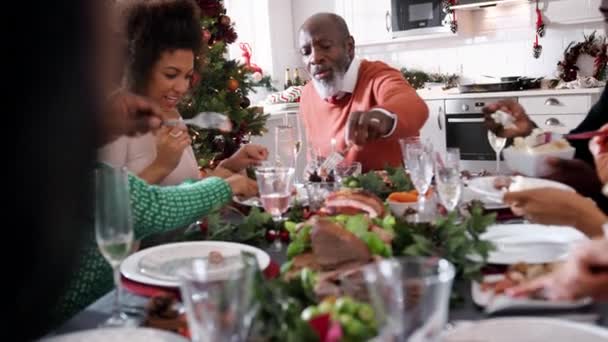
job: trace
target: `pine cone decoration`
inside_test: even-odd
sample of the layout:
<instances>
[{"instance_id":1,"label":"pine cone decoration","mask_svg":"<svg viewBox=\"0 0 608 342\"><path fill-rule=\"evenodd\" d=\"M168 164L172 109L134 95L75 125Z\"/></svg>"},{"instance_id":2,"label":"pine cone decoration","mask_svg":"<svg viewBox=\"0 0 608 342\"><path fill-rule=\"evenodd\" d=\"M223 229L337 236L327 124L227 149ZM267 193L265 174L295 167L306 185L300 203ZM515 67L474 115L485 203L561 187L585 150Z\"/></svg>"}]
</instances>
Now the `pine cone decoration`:
<instances>
[{"instance_id":1,"label":"pine cone decoration","mask_svg":"<svg viewBox=\"0 0 608 342\"><path fill-rule=\"evenodd\" d=\"M219 16L222 11L222 7L221 3L217 0L197 0L197 2L200 8L202 17L208 16L209 17L215 17Z\"/></svg>"},{"instance_id":2,"label":"pine cone decoration","mask_svg":"<svg viewBox=\"0 0 608 342\"><path fill-rule=\"evenodd\" d=\"M456 33L458 29L458 25L456 21L451 21L450 24L450 28L451 32L455 34Z\"/></svg>"},{"instance_id":3,"label":"pine cone decoration","mask_svg":"<svg viewBox=\"0 0 608 342\"><path fill-rule=\"evenodd\" d=\"M545 26L544 24L540 24L537 28L537 33L539 36L540 37L544 37L545 35Z\"/></svg>"},{"instance_id":4,"label":"pine cone decoration","mask_svg":"<svg viewBox=\"0 0 608 342\"><path fill-rule=\"evenodd\" d=\"M445 0L442 3L442 9L443 13L450 13L453 11L450 8L451 5L449 1Z\"/></svg>"},{"instance_id":5,"label":"pine cone decoration","mask_svg":"<svg viewBox=\"0 0 608 342\"><path fill-rule=\"evenodd\" d=\"M533 48L533 57L536 59L538 59L540 56L542 52L542 45L539 44L535 44Z\"/></svg>"}]
</instances>

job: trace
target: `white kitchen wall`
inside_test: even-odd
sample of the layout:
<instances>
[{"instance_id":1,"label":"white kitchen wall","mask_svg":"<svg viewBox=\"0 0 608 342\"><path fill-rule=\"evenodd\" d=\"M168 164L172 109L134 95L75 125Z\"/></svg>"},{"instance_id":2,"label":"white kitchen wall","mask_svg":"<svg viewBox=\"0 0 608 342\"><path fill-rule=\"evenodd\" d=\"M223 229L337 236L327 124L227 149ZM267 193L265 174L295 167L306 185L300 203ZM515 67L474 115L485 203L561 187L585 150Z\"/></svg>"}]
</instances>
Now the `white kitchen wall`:
<instances>
[{"instance_id":1,"label":"white kitchen wall","mask_svg":"<svg viewBox=\"0 0 608 342\"><path fill-rule=\"evenodd\" d=\"M571 41L582 41L583 35L596 31L603 34L603 23L597 10L600 0L540 0L546 24L546 36L538 41L544 48L540 59L532 58L532 47L534 40L536 19L532 2L465 12L457 12L460 28L458 35L448 37L387 44L364 44L357 47L358 56L370 59L382 60L396 67L418 68L428 72L461 73L466 76L491 75L497 76L518 75L551 77L555 75L557 62L563 57L563 51ZM304 20L314 13L344 11L349 2L369 1L378 4L377 0L225 0L229 14L236 23L239 41L248 41L253 46L253 61L261 66L279 85L283 83L283 74L286 67L301 66L297 48L297 32ZM232 57L241 56L236 43L229 49ZM354 23L365 22L365 12L362 18Z\"/></svg>"}]
</instances>

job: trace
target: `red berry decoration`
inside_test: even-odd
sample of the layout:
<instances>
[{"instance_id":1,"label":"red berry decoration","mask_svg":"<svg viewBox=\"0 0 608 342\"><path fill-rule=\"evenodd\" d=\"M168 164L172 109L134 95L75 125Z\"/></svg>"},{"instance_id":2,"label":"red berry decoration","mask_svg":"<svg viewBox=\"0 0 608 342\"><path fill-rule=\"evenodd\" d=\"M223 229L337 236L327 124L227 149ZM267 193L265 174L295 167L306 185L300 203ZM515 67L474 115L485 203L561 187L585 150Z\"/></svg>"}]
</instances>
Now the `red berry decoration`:
<instances>
[{"instance_id":1,"label":"red berry decoration","mask_svg":"<svg viewBox=\"0 0 608 342\"><path fill-rule=\"evenodd\" d=\"M197 221L200 229L201 233L206 234L207 234L208 230L208 220L206 219L202 221Z\"/></svg>"},{"instance_id":2,"label":"red berry decoration","mask_svg":"<svg viewBox=\"0 0 608 342\"><path fill-rule=\"evenodd\" d=\"M279 233L279 237L282 242L286 242L286 243L290 241L290 235L288 231L286 230L281 230Z\"/></svg>"},{"instance_id":3,"label":"red berry decoration","mask_svg":"<svg viewBox=\"0 0 608 342\"><path fill-rule=\"evenodd\" d=\"M273 242L277 237L277 233L275 230L271 229L270 229L266 231L265 237L268 242Z\"/></svg>"}]
</instances>

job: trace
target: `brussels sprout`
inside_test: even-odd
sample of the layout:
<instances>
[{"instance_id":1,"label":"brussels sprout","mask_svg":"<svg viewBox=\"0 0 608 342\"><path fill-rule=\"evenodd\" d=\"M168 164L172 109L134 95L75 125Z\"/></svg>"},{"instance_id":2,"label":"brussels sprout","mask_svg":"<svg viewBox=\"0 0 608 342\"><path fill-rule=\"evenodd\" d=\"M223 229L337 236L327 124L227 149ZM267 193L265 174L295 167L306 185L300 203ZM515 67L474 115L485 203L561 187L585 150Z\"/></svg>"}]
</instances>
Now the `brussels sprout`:
<instances>
[{"instance_id":1,"label":"brussels sprout","mask_svg":"<svg viewBox=\"0 0 608 342\"><path fill-rule=\"evenodd\" d=\"M344 327L352 322L353 318L351 315L345 314L340 314L338 317L338 321L342 327Z\"/></svg>"},{"instance_id":2,"label":"brussels sprout","mask_svg":"<svg viewBox=\"0 0 608 342\"><path fill-rule=\"evenodd\" d=\"M307 321L308 321L316 316L320 313L318 308L315 306L309 306L309 307L302 311L301 316L300 316L302 320Z\"/></svg>"},{"instance_id":3,"label":"brussels sprout","mask_svg":"<svg viewBox=\"0 0 608 342\"><path fill-rule=\"evenodd\" d=\"M354 338L361 340L367 335L367 330L363 323L357 319L353 318L352 318L348 324L343 325L343 329L344 328L347 335Z\"/></svg>"},{"instance_id":4,"label":"brussels sprout","mask_svg":"<svg viewBox=\"0 0 608 342\"><path fill-rule=\"evenodd\" d=\"M373 321L374 320L374 316L375 314L373 308L368 304L363 303L359 305L359 307L357 311L357 316L361 321L365 323L369 323Z\"/></svg>"},{"instance_id":5,"label":"brussels sprout","mask_svg":"<svg viewBox=\"0 0 608 342\"><path fill-rule=\"evenodd\" d=\"M322 301L318 306L319 313L330 313L333 309L333 303L332 303L328 301Z\"/></svg>"},{"instance_id":6,"label":"brussels sprout","mask_svg":"<svg viewBox=\"0 0 608 342\"><path fill-rule=\"evenodd\" d=\"M300 273L300 275L303 287L307 290L313 290L317 280L317 276L315 272L308 268L303 268Z\"/></svg>"},{"instance_id":7,"label":"brussels sprout","mask_svg":"<svg viewBox=\"0 0 608 342\"><path fill-rule=\"evenodd\" d=\"M366 244L370 250L372 254L377 255L384 255L384 252L386 248L385 244L380 238L377 234L370 232L366 232L361 238Z\"/></svg>"},{"instance_id":8,"label":"brussels sprout","mask_svg":"<svg viewBox=\"0 0 608 342\"><path fill-rule=\"evenodd\" d=\"M345 296L337 299L335 303L335 310L338 312L342 314L353 314L356 312L357 306L353 299L347 296Z\"/></svg>"}]
</instances>

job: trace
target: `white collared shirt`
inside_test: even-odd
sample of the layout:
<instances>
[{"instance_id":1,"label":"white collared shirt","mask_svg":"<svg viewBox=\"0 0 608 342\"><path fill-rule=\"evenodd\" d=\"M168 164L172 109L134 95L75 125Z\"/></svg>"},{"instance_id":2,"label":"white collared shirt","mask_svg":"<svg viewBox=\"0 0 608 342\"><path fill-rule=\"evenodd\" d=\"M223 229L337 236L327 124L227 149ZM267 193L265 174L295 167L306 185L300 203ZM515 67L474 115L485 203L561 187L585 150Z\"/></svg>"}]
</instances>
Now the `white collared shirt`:
<instances>
[{"instance_id":1,"label":"white collared shirt","mask_svg":"<svg viewBox=\"0 0 608 342\"><path fill-rule=\"evenodd\" d=\"M352 61L345 74L341 89L336 95L336 98L339 99L343 97L348 93L353 93L356 86L358 80L358 76L361 63L361 59L355 57ZM379 107L369 109L381 112L393 119L394 124L389 133L382 137L385 138L391 136L394 132L397 126L398 117L394 114L383 108Z\"/></svg>"}]
</instances>

